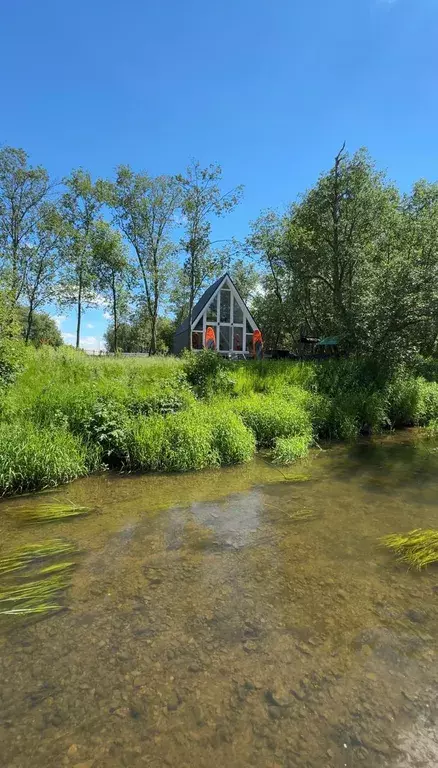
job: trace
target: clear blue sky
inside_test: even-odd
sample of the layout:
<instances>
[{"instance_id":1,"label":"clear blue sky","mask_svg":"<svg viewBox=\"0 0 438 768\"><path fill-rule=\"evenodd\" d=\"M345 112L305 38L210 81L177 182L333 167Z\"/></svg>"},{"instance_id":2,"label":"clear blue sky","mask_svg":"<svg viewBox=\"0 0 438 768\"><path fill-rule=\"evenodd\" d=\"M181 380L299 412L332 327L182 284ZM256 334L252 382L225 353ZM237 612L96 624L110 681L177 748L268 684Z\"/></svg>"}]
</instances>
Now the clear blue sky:
<instances>
[{"instance_id":1,"label":"clear blue sky","mask_svg":"<svg viewBox=\"0 0 438 768\"><path fill-rule=\"evenodd\" d=\"M204 163L220 161L227 186L244 183L246 196L239 210L218 225L214 235L244 237L249 223L265 207L282 207L315 181L319 172L328 166L344 138L350 151L366 144L376 160L404 190L418 177L438 178L438 124L437 74L438 0L149 0L13 0L2 3L0 46L2 118L0 124L0 143L26 148L33 163L42 163L59 180L80 164L97 176L110 175L116 164L123 162L152 173L179 172L192 156ZM84 319L84 344L98 347L105 325L101 310L91 310ZM62 322L63 333L72 333L74 318Z\"/></svg>"}]
</instances>

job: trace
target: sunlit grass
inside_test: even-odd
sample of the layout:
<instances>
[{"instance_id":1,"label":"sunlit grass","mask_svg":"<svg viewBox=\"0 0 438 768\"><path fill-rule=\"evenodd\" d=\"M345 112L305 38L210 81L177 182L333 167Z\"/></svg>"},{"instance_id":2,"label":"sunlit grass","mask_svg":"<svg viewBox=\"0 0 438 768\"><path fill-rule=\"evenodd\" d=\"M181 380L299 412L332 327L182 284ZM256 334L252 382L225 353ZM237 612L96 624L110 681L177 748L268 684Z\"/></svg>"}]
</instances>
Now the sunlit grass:
<instances>
[{"instance_id":1,"label":"sunlit grass","mask_svg":"<svg viewBox=\"0 0 438 768\"><path fill-rule=\"evenodd\" d=\"M406 534L393 534L386 536L381 539L381 543L395 553L400 561L418 569L422 569L434 563L438 562L438 530L430 529L415 529Z\"/></svg>"}]
</instances>

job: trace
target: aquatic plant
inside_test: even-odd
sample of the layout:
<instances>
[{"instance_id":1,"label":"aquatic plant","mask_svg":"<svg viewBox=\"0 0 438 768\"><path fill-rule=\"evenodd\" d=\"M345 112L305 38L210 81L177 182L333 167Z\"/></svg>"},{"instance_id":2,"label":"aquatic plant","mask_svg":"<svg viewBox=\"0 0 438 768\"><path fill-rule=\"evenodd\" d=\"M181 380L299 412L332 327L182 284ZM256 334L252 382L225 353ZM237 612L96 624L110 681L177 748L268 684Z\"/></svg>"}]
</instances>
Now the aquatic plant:
<instances>
[{"instance_id":1,"label":"aquatic plant","mask_svg":"<svg viewBox=\"0 0 438 768\"><path fill-rule=\"evenodd\" d=\"M70 542L59 539L54 539L43 542L27 545L17 548L9 554L0 558L0 576L21 570L41 560L73 554L78 552L77 546Z\"/></svg>"},{"instance_id":2,"label":"aquatic plant","mask_svg":"<svg viewBox=\"0 0 438 768\"><path fill-rule=\"evenodd\" d=\"M42 504L21 510L21 517L24 522L46 522L61 521L69 518L87 515L92 511L90 508L73 504L68 504L50 503L48 504Z\"/></svg>"},{"instance_id":3,"label":"aquatic plant","mask_svg":"<svg viewBox=\"0 0 438 768\"><path fill-rule=\"evenodd\" d=\"M431 564L438 562L438 530L430 529L415 529L405 534L393 534L386 536L381 539L381 543L386 547L395 552L399 560L412 566L421 569Z\"/></svg>"},{"instance_id":4,"label":"aquatic plant","mask_svg":"<svg viewBox=\"0 0 438 768\"><path fill-rule=\"evenodd\" d=\"M61 610L63 606L59 599L70 583L70 573L75 565L74 561L44 562L52 559L61 557L78 551L76 545L57 539L25 546L17 549L8 555L0 559L0 574L3 578L0 588L0 616L44 615L51 612ZM14 581L10 580L11 575L16 577Z\"/></svg>"},{"instance_id":5,"label":"aquatic plant","mask_svg":"<svg viewBox=\"0 0 438 768\"><path fill-rule=\"evenodd\" d=\"M306 434L283 438L276 438L272 455L273 457L273 463L286 465L292 463L298 459L305 458L308 454L310 445L312 441L312 435L310 432Z\"/></svg>"},{"instance_id":6,"label":"aquatic plant","mask_svg":"<svg viewBox=\"0 0 438 768\"><path fill-rule=\"evenodd\" d=\"M287 516L292 520L297 522L304 521L309 521L315 519L320 516L313 510L305 508L299 509L291 512L287 512Z\"/></svg>"}]
</instances>

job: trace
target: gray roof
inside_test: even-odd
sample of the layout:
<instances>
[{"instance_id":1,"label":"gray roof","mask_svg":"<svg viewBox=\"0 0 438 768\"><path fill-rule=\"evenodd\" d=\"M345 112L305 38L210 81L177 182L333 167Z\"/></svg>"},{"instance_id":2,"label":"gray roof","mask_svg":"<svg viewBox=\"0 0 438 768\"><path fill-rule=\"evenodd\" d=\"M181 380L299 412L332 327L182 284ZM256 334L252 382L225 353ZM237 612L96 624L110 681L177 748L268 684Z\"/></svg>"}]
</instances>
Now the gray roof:
<instances>
[{"instance_id":1,"label":"gray roof","mask_svg":"<svg viewBox=\"0 0 438 768\"><path fill-rule=\"evenodd\" d=\"M207 289L195 305L192 311L191 321L192 323L203 310L209 302L215 292L228 273L225 273L211 285ZM175 332L175 336L188 331L189 325L189 318L187 317L178 327Z\"/></svg>"}]
</instances>

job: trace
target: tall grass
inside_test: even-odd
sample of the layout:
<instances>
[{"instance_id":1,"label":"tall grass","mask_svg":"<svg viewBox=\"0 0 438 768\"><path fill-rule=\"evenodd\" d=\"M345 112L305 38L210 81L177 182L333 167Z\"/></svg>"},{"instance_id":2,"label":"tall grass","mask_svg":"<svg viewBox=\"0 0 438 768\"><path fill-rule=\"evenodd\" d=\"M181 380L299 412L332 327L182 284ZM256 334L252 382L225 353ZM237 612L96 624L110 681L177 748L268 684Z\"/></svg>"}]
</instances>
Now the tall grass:
<instances>
[{"instance_id":1,"label":"tall grass","mask_svg":"<svg viewBox=\"0 0 438 768\"><path fill-rule=\"evenodd\" d=\"M53 349L26 349L22 368L15 381L2 391L0 403L0 495L26 492L66 482L103 466L132 471L185 471L246 461L254 455L255 447L273 449L275 461L292 461L304 455L312 438L353 439L359 434L408 425L438 424L438 384L431 376L437 368L433 361L390 372L377 369L373 361L351 359L300 363L288 361L227 362L210 353L177 358L93 358L69 348Z\"/></svg>"},{"instance_id":2,"label":"tall grass","mask_svg":"<svg viewBox=\"0 0 438 768\"><path fill-rule=\"evenodd\" d=\"M0 424L0 495L19 493L45 488L67 482L88 473L86 447L73 435L62 429L55 430L39 429L29 422L13 424Z\"/></svg>"}]
</instances>

